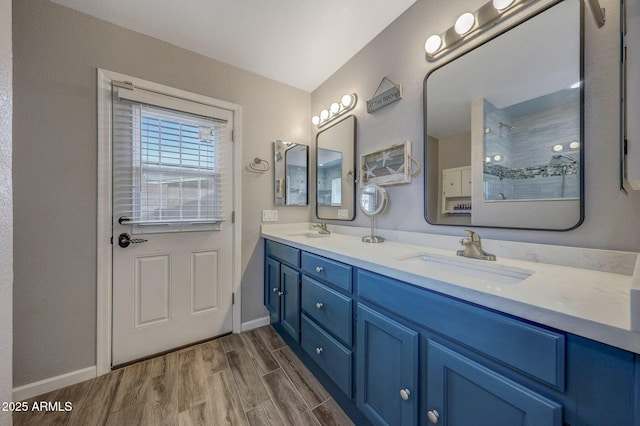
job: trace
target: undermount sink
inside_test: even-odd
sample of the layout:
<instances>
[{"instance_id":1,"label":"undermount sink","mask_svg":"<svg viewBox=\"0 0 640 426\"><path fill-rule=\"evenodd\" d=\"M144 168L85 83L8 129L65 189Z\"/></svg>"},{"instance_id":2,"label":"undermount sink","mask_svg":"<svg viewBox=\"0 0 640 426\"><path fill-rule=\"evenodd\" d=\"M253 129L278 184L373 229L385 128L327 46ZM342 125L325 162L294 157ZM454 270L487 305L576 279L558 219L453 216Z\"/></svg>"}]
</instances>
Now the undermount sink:
<instances>
[{"instance_id":1,"label":"undermount sink","mask_svg":"<svg viewBox=\"0 0 640 426\"><path fill-rule=\"evenodd\" d=\"M479 280L492 282L494 284L500 284L513 285L521 282L535 273L535 271L492 263L487 261L470 259L455 257L449 257L423 253L419 253L401 257L395 259L404 262L413 262L422 265L426 268L432 269L437 269L469 278L475 278Z\"/></svg>"},{"instance_id":2,"label":"undermount sink","mask_svg":"<svg viewBox=\"0 0 640 426\"><path fill-rule=\"evenodd\" d=\"M287 235L290 237L296 237L317 238L322 238L329 237L332 235L330 234L321 234L316 231L317 232L310 231L306 231L308 232L302 232L290 234Z\"/></svg>"}]
</instances>

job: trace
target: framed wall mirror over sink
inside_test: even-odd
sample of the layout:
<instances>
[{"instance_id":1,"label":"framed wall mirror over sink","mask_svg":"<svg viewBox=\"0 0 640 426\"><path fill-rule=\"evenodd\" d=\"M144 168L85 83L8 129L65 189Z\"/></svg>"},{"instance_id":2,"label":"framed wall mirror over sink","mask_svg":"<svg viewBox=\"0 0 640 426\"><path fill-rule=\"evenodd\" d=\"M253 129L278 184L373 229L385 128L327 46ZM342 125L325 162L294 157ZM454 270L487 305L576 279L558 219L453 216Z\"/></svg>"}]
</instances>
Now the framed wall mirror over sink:
<instances>
[{"instance_id":1,"label":"framed wall mirror over sink","mask_svg":"<svg viewBox=\"0 0 640 426\"><path fill-rule=\"evenodd\" d=\"M564 231L580 226L584 217L583 7L581 0L564 0L546 6L471 50L432 70L424 79L425 177L425 219L432 224L517 228Z\"/></svg>"},{"instance_id":2,"label":"framed wall mirror over sink","mask_svg":"<svg viewBox=\"0 0 640 426\"><path fill-rule=\"evenodd\" d=\"M347 117L318 133L316 139L316 214L319 219L353 220L355 216L355 164L356 118L353 114Z\"/></svg>"}]
</instances>

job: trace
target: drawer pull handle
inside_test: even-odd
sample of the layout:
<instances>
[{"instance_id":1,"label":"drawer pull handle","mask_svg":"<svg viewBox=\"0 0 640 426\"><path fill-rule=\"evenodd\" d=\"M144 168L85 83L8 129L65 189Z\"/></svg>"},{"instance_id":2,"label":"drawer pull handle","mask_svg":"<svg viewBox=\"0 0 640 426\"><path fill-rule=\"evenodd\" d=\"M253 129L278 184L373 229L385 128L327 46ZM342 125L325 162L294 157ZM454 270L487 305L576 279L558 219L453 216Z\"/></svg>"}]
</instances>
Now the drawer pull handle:
<instances>
[{"instance_id":1,"label":"drawer pull handle","mask_svg":"<svg viewBox=\"0 0 640 426\"><path fill-rule=\"evenodd\" d=\"M406 401L409 399L410 395L410 391L407 389L403 389L400 391L400 395L403 400Z\"/></svg>"},{"instance_id":2,"label":"drawer pull handle","mask_svg":"<svg viewBox=\"0 0 640 426\"><path fill-rule=\"evenodd\" d=\"M318 265L315 269L317 273L321 273L323 271L323 267L319 266Z\"/></svg>"},{"instance_id":3,"label":"drawer pull handle","mask_svg":"<svg viewBox=\"0 0 640 426\"><path fill-rule=\"evenodd\" d=\"M316 349L315 350L317 355L319 355L323 352L323 348L321 347L316 347Z\"/></svg>"},{"instance_id":4,"label":"drawer pull handle","mask_svg":"<svg viewBox=\"0 0 640 426\"><path fill-rule=\"evenodd\" d=\"M439 419L439 414L437 410L431 410L427 412L427 416L430 422L434 424L437 424Z\"/></svg>"},{"instance_id":5,"label":"drawer pull handle","mask_svg":"<svg viewBox=\"0 0 640 426\"><path fill-rule=\"evenodd\" d=\"M317 302L316 304L316 308L319 310L323 308L324 304L321 302Z\"/></svg>"}]
</instances>

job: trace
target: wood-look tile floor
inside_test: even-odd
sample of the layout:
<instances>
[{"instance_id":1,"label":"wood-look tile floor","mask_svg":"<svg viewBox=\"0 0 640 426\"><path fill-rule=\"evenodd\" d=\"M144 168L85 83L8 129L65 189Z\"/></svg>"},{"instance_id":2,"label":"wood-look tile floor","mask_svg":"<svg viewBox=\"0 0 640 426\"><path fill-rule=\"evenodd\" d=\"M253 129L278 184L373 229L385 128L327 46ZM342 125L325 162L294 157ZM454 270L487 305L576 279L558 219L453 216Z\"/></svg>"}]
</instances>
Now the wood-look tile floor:
<instances>
[{"instance_id":1,"label":"wood-look tile floor","mask_svg":"<svg viewBox=\"0 0 640 426\"><path fill-rule=\"evenodd\" d=\"M14 426L27 425L154 425L291 425L295 426L352 425L351 421L270 325L250 331L226 336L129 366L91 380L74 385L28 400L29 404L42 401L60 402L63 409L65 402L72 402L72 411L56 411L14 412Z\"/></svg>"}]
</instances>

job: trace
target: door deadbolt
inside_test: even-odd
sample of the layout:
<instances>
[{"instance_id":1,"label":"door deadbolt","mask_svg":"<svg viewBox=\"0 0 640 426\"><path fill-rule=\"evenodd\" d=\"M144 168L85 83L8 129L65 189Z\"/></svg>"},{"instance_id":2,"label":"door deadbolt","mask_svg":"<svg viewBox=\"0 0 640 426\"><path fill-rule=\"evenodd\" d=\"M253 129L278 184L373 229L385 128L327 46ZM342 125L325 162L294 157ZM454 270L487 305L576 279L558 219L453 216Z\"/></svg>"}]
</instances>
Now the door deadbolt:
<instances>
[{"instance_id":1,"label":"door deadbolt","mask_svg":"<svg viewBox=\"0 0 640 426\"><path fill-rule=\"evenodd\" d=\"M128 233L123 233L118 236L118 245L123 248L127 248L130 244L134 244L146 242L149 240L137 238L132 239Z\"/></svg>"}]
</instances>

